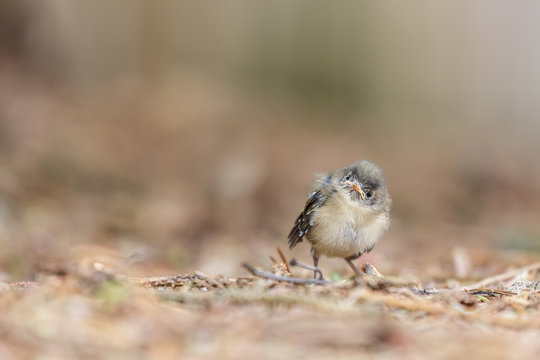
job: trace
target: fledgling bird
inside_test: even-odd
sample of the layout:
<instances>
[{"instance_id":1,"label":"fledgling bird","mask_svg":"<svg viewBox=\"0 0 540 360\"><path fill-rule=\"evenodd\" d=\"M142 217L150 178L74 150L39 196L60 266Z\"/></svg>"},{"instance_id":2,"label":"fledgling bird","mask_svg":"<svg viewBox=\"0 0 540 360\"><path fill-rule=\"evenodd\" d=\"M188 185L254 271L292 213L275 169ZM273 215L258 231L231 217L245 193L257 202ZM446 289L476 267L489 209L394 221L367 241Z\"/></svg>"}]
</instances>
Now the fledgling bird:
<instances>
[{"instance_id":1,"label":"fledgling bird","mask_svg":"<svg viewBox=\"0 0 540 360\"><path fill-rule=\"evenodd\" d=\"M351 165L332 172L319 174L311 187L308 199L303 210L296 221L288 236L290 250L305 238L310 242L314 265L317 268L320 255L343 258L354 271L357 276L362 277L361 273L352 261L365 253L371 251L379 239L388 228L390 224L390 212L391 200L387 188L383 172L379 166L367 160L360 160Z\"/></svg>"}]
</instances>

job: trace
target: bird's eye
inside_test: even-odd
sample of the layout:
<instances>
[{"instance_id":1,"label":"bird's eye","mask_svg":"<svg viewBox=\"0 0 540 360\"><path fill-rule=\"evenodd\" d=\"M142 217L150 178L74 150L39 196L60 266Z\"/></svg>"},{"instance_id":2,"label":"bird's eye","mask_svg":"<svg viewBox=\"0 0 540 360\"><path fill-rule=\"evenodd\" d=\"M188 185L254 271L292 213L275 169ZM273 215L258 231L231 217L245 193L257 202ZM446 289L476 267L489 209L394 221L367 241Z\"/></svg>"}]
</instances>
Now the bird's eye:
<instances>
[{"instance_id":1,"label":"bird's eye","mask_svg":"<svg viewBox=\"0 0 540 360\"><path fill-rule=\"evenodd\" d=\"M373 192L371 191L366 191L365 195L367 199L368 197L368 199L371 198L373 196Z\"/></svg>"},{"instance_id":2,"label":"bird's eye","mask_svg":"<svg viewBox=\"0 0 540 360\"><path fill-rule=\"evenodd\" d=\"M350 181L351 179L351 174L348 174L345 178L346 181Z\"/></svg>"}]
</instances>

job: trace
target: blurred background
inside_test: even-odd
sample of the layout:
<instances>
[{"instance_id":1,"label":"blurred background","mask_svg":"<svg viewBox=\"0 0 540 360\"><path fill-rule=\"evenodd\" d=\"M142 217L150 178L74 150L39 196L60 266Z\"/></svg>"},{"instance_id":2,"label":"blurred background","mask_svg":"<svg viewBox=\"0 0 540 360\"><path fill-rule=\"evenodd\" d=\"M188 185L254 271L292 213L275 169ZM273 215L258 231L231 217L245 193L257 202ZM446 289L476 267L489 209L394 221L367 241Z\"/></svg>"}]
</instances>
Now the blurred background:
<instances>
[{"instance_id":1,"label":"blurred background","mask_svg":"<svg viewBox=\"0 0 540 360\"><path fill-rule=\"evenodd\" d=\"M391 229L367 259L385 273L436 274L455 265L456 253L472 262L472 268L486 266L480 254L486 249L499 253L537 256L540 249L540 166L537 158L540 148L540 62L538 2L491 2L488 9L481 2L414 3L289 1L223 3L126 0L104 1L0 1L0 281L30 279L39 271L60 271L89 258L112 263L119 272L135 275L162 275L200 271L231 276L244 273L239 264L244 261L267 267L278 246L287 254L309 262L309 246L304 244L288 252L286 235L303 205L314 173L340 168L359 159L370 159L383 167L394 202ZM344 262L323 259L322 268L347 271Z\"/></svg>"}]
</instances>

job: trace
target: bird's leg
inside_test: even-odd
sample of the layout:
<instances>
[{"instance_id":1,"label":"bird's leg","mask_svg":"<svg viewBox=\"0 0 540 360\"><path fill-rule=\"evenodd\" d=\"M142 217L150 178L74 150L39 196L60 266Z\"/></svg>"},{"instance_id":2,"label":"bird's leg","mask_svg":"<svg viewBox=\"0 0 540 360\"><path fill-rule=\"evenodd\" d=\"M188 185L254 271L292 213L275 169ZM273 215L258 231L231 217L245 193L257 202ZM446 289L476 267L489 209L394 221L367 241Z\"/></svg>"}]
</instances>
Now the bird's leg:
<instances>
[{"instance_id":1,"label":"bird's leg","mask_svg":"<svg viewBox=\"0 0 540 360\"><path fill-rule=\"evenodd\" d=\"M323 276L322 273L318 267L319 258L320 258L319 254L315 252L313 252L313 258L314 270L314 279L317 279L317 273L319 273L320 278L318 279L323 280Z\"/></svg>"},{"instance_id":2,"label":"bird's leg","mask_svg":"<svg viewBox=\"0 0 540 360\"><path fill-rule=\"evenodd\" d=\"M358 278L362 278L363 276L362 272L356 267L352 261L353 260L359 257L357 256L352 256L345 258L345 260L347 263L353 270L357 276Z\"/></svg>"}]
</instances>

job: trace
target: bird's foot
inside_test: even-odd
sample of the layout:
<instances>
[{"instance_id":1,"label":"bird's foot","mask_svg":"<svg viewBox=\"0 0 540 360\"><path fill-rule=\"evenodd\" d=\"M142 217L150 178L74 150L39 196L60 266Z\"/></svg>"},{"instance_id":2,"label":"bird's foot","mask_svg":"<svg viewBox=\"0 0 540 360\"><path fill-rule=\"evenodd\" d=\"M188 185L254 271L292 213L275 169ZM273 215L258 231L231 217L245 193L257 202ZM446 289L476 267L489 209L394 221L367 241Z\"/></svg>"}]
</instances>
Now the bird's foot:
<instances>
[{"instance_id":1,"label":"bird's foot","mask_svg":"<svg viewBox=\"0 0 540 360\"><path fill-rule=\"evenodd\" d=\"M288 262L290 266L297 266L314 272L314 279L323 280L324 280L324 278L321 270L317 267L310 265L298 262L296 259L292 259Z\"/></svg>"}]
</instances>

